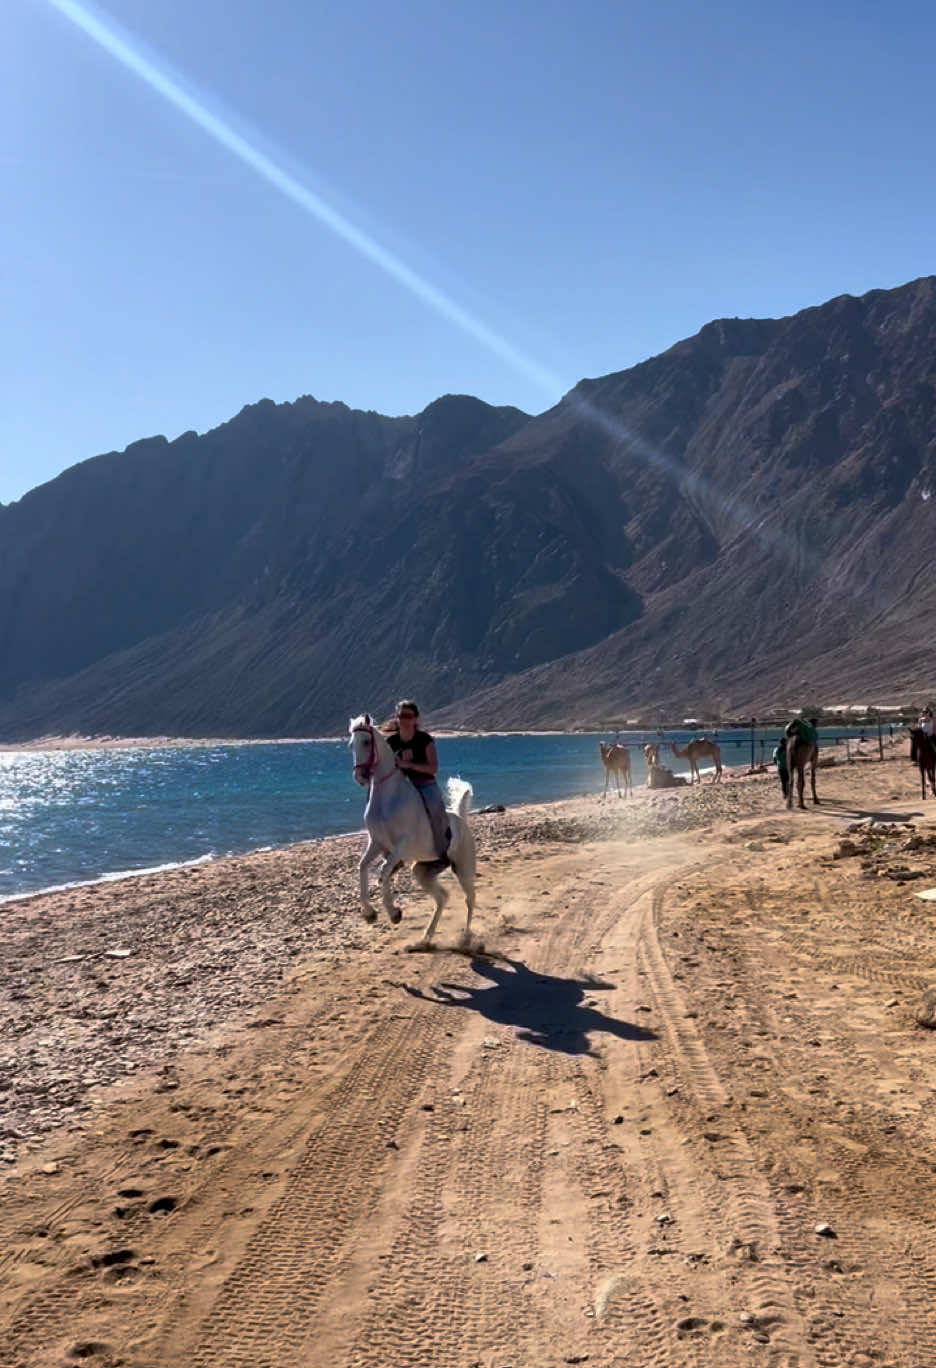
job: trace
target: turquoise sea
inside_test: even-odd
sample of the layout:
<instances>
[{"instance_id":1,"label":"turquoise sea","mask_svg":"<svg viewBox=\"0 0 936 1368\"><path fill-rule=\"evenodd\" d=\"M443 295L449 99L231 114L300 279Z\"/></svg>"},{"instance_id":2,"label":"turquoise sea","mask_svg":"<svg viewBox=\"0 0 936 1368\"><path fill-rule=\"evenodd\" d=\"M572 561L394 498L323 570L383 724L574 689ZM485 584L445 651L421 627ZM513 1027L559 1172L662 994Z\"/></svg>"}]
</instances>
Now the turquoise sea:
<instances>
[{"instance_id":1,"label":"turquoise sea","mask_svg":"<svg viewBox=\"0 0 936 1368\"><path fill-rule=\"evenodd\" d=\"M0 753L0 901L50 887L125 875L166 866L358 830L361 826L365 794L353 781L345 739L115 750ZM475 808L497 803L512 805L602 791L604 779L597 743L612 736L540 734L439 738L442 775L458 774L473 783ZM752 756L749 732L718 732L725 765L747 767ZM656 738L655 733L630 733L634 783L641 786L647 777L639 744ZM768 758L778 733L764 732L757 735L755 759ZM680 773L686 766L664 750L660 759ZM683 745L694 733L667 731Z\"/></svg>"}]
</instances>

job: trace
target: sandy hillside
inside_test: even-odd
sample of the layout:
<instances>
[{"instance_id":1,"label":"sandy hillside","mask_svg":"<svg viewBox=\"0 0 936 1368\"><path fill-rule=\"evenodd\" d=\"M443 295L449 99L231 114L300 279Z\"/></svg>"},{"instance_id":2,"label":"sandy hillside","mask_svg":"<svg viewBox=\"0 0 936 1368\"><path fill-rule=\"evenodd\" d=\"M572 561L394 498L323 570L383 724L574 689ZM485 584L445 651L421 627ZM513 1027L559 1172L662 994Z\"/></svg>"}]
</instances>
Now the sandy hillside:
<instances>
[{"instance_id":1,"label":"sandy hillside","mask_svg":"<svg viewBox=\"0 0 936 1368\"><path fill-rule=\"evenodd\" d=\"M936 800L920 803L918 777L903 758L820 771L821 808L787 814L771 777L601 804L594 798L476 819L482 856L477 928L489 955L407 954L427 914L422 895L405 891L403 925L366 927L353 909L355 841L326 842L0 908L4 955L0 1065L0 1364L151 1368L530 1368L764 1364L869 1367L936 1364L936 1133L934 1035L915 1026L912 1010L936 974L936 905L914 895L936 883ZM461 923L457 900L443 923L443 944L453 942Z\"/></svg>"}]
</instances>

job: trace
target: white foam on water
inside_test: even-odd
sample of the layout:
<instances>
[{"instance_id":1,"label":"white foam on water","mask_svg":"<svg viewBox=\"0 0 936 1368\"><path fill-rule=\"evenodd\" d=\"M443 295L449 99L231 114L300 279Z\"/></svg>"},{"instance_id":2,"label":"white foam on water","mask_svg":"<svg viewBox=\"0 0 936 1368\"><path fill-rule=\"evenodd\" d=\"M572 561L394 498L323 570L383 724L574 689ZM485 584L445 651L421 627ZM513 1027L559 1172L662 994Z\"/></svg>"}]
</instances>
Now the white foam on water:
<instances>
[{"instance_id":1,"label":"white foam on water","mask_svg":"<svg viewBox=\"0 0 936 1368\"><path fill-rule=\"evenodd\" d=\"M22 902L34 898L73 889L87 887L168 872L173 870L192 867L208 863L218 858L216 854L211 853L186 861L168 862L160 865L136 869L107 872L93 879L73 881L8 895L0 896L0 906L15 902Z\"/></svg>"}]
</instances>

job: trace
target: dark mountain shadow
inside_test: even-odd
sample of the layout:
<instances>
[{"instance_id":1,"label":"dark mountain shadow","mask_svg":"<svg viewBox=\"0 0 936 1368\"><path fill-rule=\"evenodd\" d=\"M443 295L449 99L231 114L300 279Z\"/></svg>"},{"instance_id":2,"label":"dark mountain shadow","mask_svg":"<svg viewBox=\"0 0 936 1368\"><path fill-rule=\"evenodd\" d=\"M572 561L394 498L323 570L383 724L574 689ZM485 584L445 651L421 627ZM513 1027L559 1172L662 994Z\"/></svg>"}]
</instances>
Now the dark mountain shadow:
<instances>
[{"instance_id":1,"label":"dark mountain shadow","mask_svg":"<svg viewBox=\"0 0 936 1368\"><path fill-rule=\"evenodd\" d=\"M543 1048L569 1054L590 1054L589 1032L604 1032L626 1040L640 1041L657 1039L656 1034L633 1023L618 1020L584 1004L584 993L614 987L599 980L564 978L532 971L521 961L502 958L497 961L475 958L470 965L476 974L489 981L489 985L437 984L431 995L406 984L400 984L411 996L441 1005L476 1011L487 1020L514 1028L518 1038Z\"/></svg>"}]
</instances>

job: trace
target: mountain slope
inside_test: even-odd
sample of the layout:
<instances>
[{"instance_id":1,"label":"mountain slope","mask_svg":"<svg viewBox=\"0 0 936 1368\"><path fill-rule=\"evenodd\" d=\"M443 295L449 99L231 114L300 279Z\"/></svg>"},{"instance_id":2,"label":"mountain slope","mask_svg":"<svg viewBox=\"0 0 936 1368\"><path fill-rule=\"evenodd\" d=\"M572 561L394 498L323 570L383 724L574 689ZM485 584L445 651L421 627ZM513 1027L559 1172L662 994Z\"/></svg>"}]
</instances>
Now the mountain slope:
<instances>
[{"instance_id":1,"label":"mountain slope","mask_svg":"<svg viewBox=\"0 0 936 1368\"><path fill-rule=\"evenodd\" d=\"M305 399L279 406L263 400L207 435L152 439L79 465L0 512L0 734L13 737L52 731L257 735L312 734L341 727L351 711L385 708L400 693L415 693L437 720L487 727L586 724L657 707L754 709L829 692L920 690L930 677L919 625L930 612L936 454L936 281L929 277L898 289L842 298L782 320L723 320L631 370L583 382L539 418L450 395L415 417L389 418Z\"/></svg>"}]
</instances>

